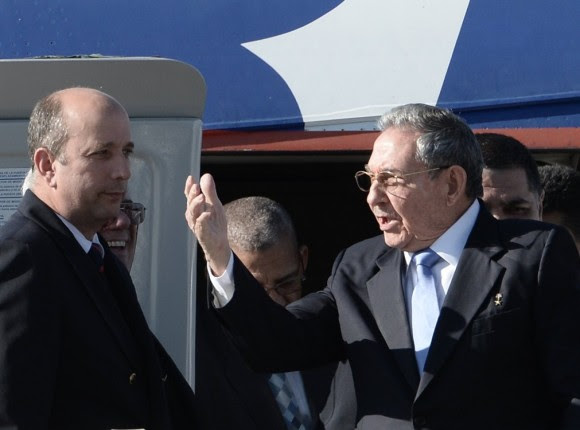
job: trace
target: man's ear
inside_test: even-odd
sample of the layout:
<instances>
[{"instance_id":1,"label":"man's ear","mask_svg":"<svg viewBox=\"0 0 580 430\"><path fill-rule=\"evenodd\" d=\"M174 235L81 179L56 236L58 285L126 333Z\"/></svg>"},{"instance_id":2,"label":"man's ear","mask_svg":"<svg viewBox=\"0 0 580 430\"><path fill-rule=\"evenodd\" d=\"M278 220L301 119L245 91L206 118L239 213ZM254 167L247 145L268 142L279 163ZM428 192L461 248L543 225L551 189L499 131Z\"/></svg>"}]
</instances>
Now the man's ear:
<instances>
[{"instance_id":1,"label":"man's ear","mask_svg":"<svg viewBox=\"0 0 580 430\"><path fill-rule=\"evenodd\" d=\"M305 271L307 267L308 263L309 251L308 247L305 245L301 245L299 248L299 255L302 263L302 267L303 271Z\"/></svg>"},{"instance_id":2,"label":"man's ear","mask_svg":"<svg viewBox=\"0 0 580 430\"><path fill-rule=\"evenodd\" d=\"M33 157L34 167L37 173L38 178L46 183L50 186L54 187L56 185L55 180L55 171L54 158L48 149L41 147L36 150Z\"/></svg>"},{"instance_id":3,"label":"man's ear","mask_svg":"<svg viewBox=\"0 0 580 430\"><path fill-rule=\"evenodd\" d=\"M466 187L467 179L467 175L464 169L460 166L456 165L451 165L445 172L447 180L447 202L448 206L454 205L457 201L465 196Z\"/></svg>"}]
</instances>

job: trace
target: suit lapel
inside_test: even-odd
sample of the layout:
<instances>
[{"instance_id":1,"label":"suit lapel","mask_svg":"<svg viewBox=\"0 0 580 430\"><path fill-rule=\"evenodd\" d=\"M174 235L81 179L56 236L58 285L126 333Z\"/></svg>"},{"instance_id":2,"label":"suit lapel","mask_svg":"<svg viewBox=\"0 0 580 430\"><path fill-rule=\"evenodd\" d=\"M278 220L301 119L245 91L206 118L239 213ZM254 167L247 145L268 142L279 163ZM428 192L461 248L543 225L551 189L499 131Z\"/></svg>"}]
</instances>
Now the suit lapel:
<instances>
[{"instance_id":1,"label":"suit lapel","mask_svg":"<svg viewBox=\"0 0 580 430\"><path fill-rule=\"evenodd\" d=\"M105 249L105 268L109 283L110 296L115 298L113 304L114 310L107 321L113 327L114 323L121 331L117 337L129 360L134 363L143 363L148 386L151 404L156 406L152 409L150 414L153 428L171 428L168 421L169 413L164 381L168 376L167 372L171 364L165 363L162 367L160 356L166 354L164 350L151 333L138 301L134 286L128 273L123 265L110 251L104 240L99 238ZM172 381L172 385L176 383Z\"/></svg>"},{"instance_id":2,"label":"suit lapel","mask_svg":"<svg viewBox=\"0 0 580 430\"><path fill-rule=\"evenodd\" d=\"M425 365L426 371L423 373L417 393L418 398L437 374L447 359L489 295L503 269L493 258L497 254L503 250L497 230L496 222L486 210L481 208L478 218L460 258L447 295L444 301Z\"/></svg>"},{"instance_id":3,"label":"suit lapel","mask_svg":"<svg viewBox=\"0 0 580 430\"><path fill-rule=\"evenodd\" d=\"M134 368L141 361L139 352L135 344L134 339L113 297L110 292L105 278L97 272L94 264L86 254L69 230L49 207L37 198L31 191L27 191L22 201L20 208L21 212L40 226L52 237L54 245L61 250L64 257L68 262L109 327L113 336Z\"/></svg>"},{"instance_id":4,"label":"suit lapel","mask_svg":"<svg viewBox=\"0 0 580 430\"><path fill-rule=\"evenodd\" d=\"M377 264L380 268L379 272L367 282L370 306L380 331L397 363L413 391L415 391L419 381L419 376L416 363L412 338L409 326L403 289L402 276L403 253L391 248L377 260Z\"/></svg>"}]
</instances>

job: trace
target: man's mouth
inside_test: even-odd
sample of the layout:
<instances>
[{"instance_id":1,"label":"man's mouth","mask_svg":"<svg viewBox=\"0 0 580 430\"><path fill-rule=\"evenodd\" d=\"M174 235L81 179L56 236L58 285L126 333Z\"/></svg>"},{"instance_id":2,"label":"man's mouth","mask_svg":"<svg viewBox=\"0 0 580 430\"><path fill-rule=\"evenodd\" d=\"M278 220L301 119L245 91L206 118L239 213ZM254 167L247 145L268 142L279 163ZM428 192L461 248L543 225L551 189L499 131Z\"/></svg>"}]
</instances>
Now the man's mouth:
<instances>
[{"instance_id":1,"label":"man's mouth","mask_svg":"<svg viewBox=\"0 0 580 430\"><path fill-rule=\"evenodd\" d=\"M121 190L110 190L103 193L106 196L110 199L116 199L114 200L120 199L122 200L123 199L125 195L125 191Z\"/></svg>"},{"instance_id":2,"label":"man's mouth","mask_svg":"<svg viewBox=\"0 0 580 430\"><path fill-rule=\"evenodd\" d=\"M109 248L125 248L126 246L126 241L118 240L114 241L107 241Z\"/></svg>"},{"instance_id":3,"label":"man's mouth","mask_svg":"<svg viewBox=\"0 0 580 430\"><path fill-rule=\"evenodd\" d=\"M394 216L382 214L383 215L376 215L376 218L381 229L386 229L398 220L398 218Z\"/></svg>"}]
</instances>

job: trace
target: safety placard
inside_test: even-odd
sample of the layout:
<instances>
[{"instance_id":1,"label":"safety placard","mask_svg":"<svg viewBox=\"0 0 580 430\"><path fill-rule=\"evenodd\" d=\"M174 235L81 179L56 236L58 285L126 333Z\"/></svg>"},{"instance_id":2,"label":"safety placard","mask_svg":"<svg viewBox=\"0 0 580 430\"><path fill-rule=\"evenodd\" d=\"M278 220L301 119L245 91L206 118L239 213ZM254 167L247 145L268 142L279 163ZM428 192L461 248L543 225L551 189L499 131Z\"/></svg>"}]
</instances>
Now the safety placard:
<instances>
[{"instance_id":1,"label":"safety placard","mask_svg":"<svg viewBox=\"0 0 580 430\"><path fill-rule=\"evenodd\" d=\"M28 171L28 168L0 168L0 226L3 225L17 208L22 197L22 185L25 177Z\"/></svg>"}]
</instances>

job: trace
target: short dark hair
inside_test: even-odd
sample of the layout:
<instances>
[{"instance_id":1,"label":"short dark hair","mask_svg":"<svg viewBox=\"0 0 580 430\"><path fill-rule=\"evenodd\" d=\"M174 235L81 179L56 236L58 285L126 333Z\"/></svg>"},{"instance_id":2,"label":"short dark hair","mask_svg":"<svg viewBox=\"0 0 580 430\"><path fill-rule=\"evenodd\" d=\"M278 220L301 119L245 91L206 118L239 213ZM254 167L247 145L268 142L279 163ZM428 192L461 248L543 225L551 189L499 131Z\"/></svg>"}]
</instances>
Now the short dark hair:
<instances>
[{"instance_id":1,"label":"short dark hair","mask_svg":"<svg viewBox=\"0 0 580 430\"><path fill-rule=\"evenodd\" d=\"M519 168L524 169L530 191L535 192L538 196L542 193L542 188L538 171L538 167L531 153L524 144L513 137L497 133L477 133L475 136L480 144L483 157L484 167L490 169L506 169Z\"/></svg>"},{"instance_id":2,"label":"short dark hair","mask_svg":"<svg viewBox=\"0 0 580 430\"><path fill-rule=\"evenodd\" d=\"M466 172L467 180L465 193L467 197L474 198L482 196L482 158L480 148L471 129L465 121L448 109L417 103L399 106L382 116L379 120L378 125L380 130L391 128L406 130L419 133L416 143L415 159L425 164L428 168L445 167L452 165L461 166ZM434 172L432 176L436 175L440 172Z\"/></svg>"},{"instance_id":3,"label":"short dark hair","mask_svg":"<svg viewBox=\"0 0 580 430\"><path fill-rule=\"evenodd\" d=\"M250 252L267 250L279 242L284 238L288 238L294 246L298 247L297 235L291 218L287 211L278 203L266 197L258 196L251 196L235 200L224 205L227 224L228 239L231 246Z\"/></svg>"},{"instance_id":4,"label":"short dark hair","mask_svg":"<svg viewBox=\"0 0 580 430\"><path fill-rule=\"evenodd\" d=\"M543 210L545 214L558 211L561 215L563 224L571 230L576 239L580 239L580 172L570 167L559 165L547 165L539 167L539 173L544 190Z\"/></svg>"}]
</instances>

